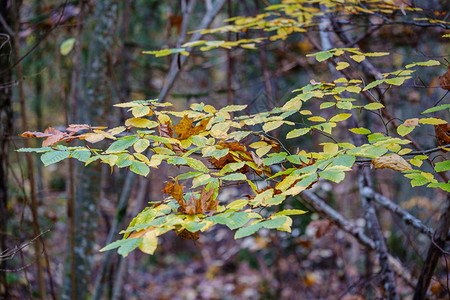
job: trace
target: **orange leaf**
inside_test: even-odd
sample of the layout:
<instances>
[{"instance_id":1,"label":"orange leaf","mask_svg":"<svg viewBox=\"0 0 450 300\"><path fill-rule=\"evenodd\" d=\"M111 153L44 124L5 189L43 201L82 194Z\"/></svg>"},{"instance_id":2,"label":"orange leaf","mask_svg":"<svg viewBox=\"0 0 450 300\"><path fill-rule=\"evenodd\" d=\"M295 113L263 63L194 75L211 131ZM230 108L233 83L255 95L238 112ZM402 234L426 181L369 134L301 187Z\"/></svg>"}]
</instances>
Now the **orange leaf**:
<instances>
[{"instance_id":1,"label":"orange leaf","mask_svg":"<svg viewBox=\"0 0 450 300\"><path fill-rule=\"evenodd\" d=\"M443 124L439 125L434 125L435 129L435 135L439 146L444 146L450 144L450 124Z\"/></svg>"},{"instance_id":2,"label":"orange leaf","mask_svg":"<svg viewBox=\"0 0 450 300\"><path fill-rule=\"evenodd\" d=\"M168 182L162 192L168 194L173 197L177 201L180 206L180 212L184 212L186 210L186 206L183 200L183 193L184 185L178 183L178 178L177 180Z\"/></svg>"},{"instance_id":3,"label":"orange leaf","mask_svg":"<svg viewBox=\"0 0 450 300\"><path fill-rule=\"evenodd\" d=\"M44 133L50 135L43 141L42 146L43 147L50 146L55 144L59 142L64 139L67 134L60 131L54 128L50 127L48 127L45 131Z\"/></svg>"}]
</instances>

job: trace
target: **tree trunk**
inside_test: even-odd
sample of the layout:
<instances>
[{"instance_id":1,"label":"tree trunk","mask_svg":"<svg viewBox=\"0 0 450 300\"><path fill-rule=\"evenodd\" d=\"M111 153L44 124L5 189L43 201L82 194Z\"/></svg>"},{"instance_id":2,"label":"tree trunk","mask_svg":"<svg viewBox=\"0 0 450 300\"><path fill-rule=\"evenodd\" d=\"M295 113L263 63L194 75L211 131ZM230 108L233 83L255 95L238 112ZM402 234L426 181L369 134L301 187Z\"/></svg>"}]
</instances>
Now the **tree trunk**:
<instances>
[{"instance_id":1,"label":"tree trunk","mask_svg":"<svg viewBox=\"0 0 450 300\"><path fill-rule=\"evenodd\" d=\"M11 56L13 42L12 40L13 36L11 30L11 12L7 0L0 0L0 14L5 23L0 23L0 70L5 70L0 79L0 169L0 253L7 249L6 238L8 215L7 209L8 199L8 170L7 170L9 138L12 134L13 115L11 102L12 92L12 73L9 69L11 64ZM0 271L0 298L8 299L8 289L5 272ZM0 269L6 269L6 261L0 260Z\"/></svg>"},{"instance_id":2,"label":"tree trunk","mask_svg":"<svg viewBox=\"0 0 450 300\"><path fill-rule=\"evenodd\" d=\"M107 53L111 51L115 29L117 8L117 1L113 0L96 0L94 15L91 22L95 22L94 32L90 37L90 41L86 69L81 79L79 103L77 109L78 114L76 119L76 123L89 123L93 125L101 125L106 123L103 113L104 103L108 100L107 71ZM76 172L76 185L74 218L75 224L74 260L75 266L75 286L71 287L70 272L66 272L66 282L63 299L70 299L75 294L75 299L87 299L89 283L91 282L91 275L93 255L93 249L98 218L98 213L100 198L101 166L94 163L85 167L80 167ZM76 291L73 295L70 291Z\"/></svg>"}]
</instances>

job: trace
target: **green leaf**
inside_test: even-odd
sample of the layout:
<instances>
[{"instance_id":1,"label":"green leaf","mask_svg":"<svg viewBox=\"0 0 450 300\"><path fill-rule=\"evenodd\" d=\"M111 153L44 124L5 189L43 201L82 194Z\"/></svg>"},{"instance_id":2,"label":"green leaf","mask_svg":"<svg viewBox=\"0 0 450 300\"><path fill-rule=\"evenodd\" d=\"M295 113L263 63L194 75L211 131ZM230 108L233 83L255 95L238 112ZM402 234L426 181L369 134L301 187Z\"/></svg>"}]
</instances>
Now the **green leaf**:
<instances>
[{"instance_id":1,"label":"green leaf","mask_svg":"<svg viewBox=\"0 0 450 300\"><path fill-rule=\"evenodd\" d=\"M223 108L219 110L221 111L230 112L232 112L241 111L245 109L248 105L229 105Z\"/></svg>"},{"instance_id":2,"label":"green leaf","mask_svg":"<svg viewBox=\"0 0 450 300\"><path fill-rule=\"evenodd\" d=\"M123 138L119 138L119 139L112 143L106 151L108 153L115 153L120 152L130 147L139 139L138 137L133 135L134 136L128 136Z\"/></svg>"},{"instance_id":3,"label":"green leaf","mask_svg":"<svg viewBox=\"0 0 450 300\"><path fill-rule=\"evenodd\" d=\"M277 212L272 216L280 216L295 215L299 215L307 213L309 211L306 211L298 209L288 209Z\"/></svg>"},{"instance_id":4,"label":"green leaf","mask_svg":"<svg viewBox=\"0 0 450 300\"><path fill-rule=\"evenodd\" d=\"M264 159L263 162L264 165L267 166L279 163L285 160L285 159L287 155L285 152L281 152L270 156L270 157Z\"/></svg>"},{"instance_id":5,"label":"green leaf","mask_svg":"<svg viewBox=\"0 0 450 300\"><path fill-rule=\"evenodd\" d=\"M234 213L228 217L225 218L224 226L225 224L229 229L233 230L243 226L244 225L250 221L250 218L249 218L247 213L245 212L238 212Z\"/></svg>"},{"instance_id":6,"label":"green leaf","mask_svg":"<svg viewBox=\"0 0 450 300\"><path fill-rule=\"evenodd\" d=\"M143 239L144 238L132 238L130 239L126 239L118 240L110 244L99 250L101 252L108 251L117 248L119 248L118 253L125 257L132 251L140 245Z\"/></svg>"},{"instance_id":7,"label":"green leaf","mask_svg":"<svg viewBox=\"0 0 450 300\"><path fill-rule=\"evenodd\" d=\"M434 168L436 172L442 172L450 170L450 161L449 160L445 161L436 163L435 167Z\"/></svg>"},{"instance_id":8,"label":"green leaf","mask_svg":"<svg viewBox=\"0 0 450 300\"><path fill-rule=\"evenodd\" d=\"M68 39L67 39L62 43L60 47L60 51L61 55L65 56L70 53L74 46L76 39L74 38L70 38Z\"/></svg>"},{"instance_id":9,"label":"green leaf","mask_svg":"<svg viewBox=\"0 0 450 300\"><path fill-rule=\"evenodd\" d=\"M265 221L261 222L261 223L264 228L273 229L277 228L281 226L286 222L287 218L285 216L281 216Z\"/></svg>"},{"instance_id":10,"label":"green leaf","mask_svg":"<svg viewBox=\"0 0 450 300\"><path fill-rule=\"evenodd\" d=\"M71 157L76 159L82 162L86 163L90 157L91 156L91 152L90 151L86 149L87 150L76 150L72 152Z\"/></svg>"},{"instance_id":11,"label":"green leaf","mask_svg":"<svg viewBox=\"0 0 450 300\"><path fill-rule=\"evenodd\" d=\"M371 103L364 106L364 108L368 110L375 110L379 109L384 108L384 105L380 103Z\"/></svg>"},{"instance_id":12,"label":"green leaf","mask_svg":"<svg viewBox=\"0 0 450 300\"><path fill-rule=\"evenodd\" d=\"M397 129L397 133L401 136L404 136L408 134L414 130L415 126L409 127L407 127L402 124L400 125L399 125Z\"/></svg>"},{"instance_id":13,"label":"green leaf","mask_svg":"<svg viewBox=\"0 0 450 300\"><path fill-rule=\"evenodd\" d=\"M141 237L139 238L137 238L127 239L127 242L121 245L118 250L117 252L125 258L129 253L138 247L142 242L143 238Z\"/></svg>"},{"instance_id":14,"label":"green leaf","mask_svg":"<svg viewBox=\"0 0 450 300\"><path fill-rule=\"evenodd\" d=\"M185 229L189 231L194 233L198 231L203 228L206 224L204 223L193 222L189 222L184 225Z\"/></svg>"},{"instance_id":15,"label":"green leaf","mask_svg":"<svg viewBox=\"0 0 450 300\"><path fill-rule=\"evenodd\" d=\"M319 176L325 179L338 183L344 179L345 178L345 174L343 171L332 169L327 169L319 173Z\"/></svg>"},{"instance_id":16,"label":"green leaf","mask_svg":"<svg viewBox=\"0 0 450 300\"><path fill-rule=\"evenodd\" d=\"M424 118L419 120L419 123L424 124L436 125L447 124L447 121L437 118Z\"/></svg>"},{"instance_id":17,"label":"green leaf","mask_svg":"<svg viewBox=\"0 0 450 300\"><path fill-rule=\"evenodd\" d=\"M300 136L307 134L311 129L309 128L299 128L291 131L286 135L286 139L294 138Z\"/></svg>"},{"instance_id":18,"label":"green leaf","mask_svg":"<svg viewBox=\"0 0 450 300\"><path fill-rule=\"evenodd\" d=\"M321 62L330 58L333 56L333 53L326 51L316 53L307 55L308 56L315 56L317 61Z\"/></svg>"},{"instance_id":19,"label":"green leaf","mask_svg":"<svg viewBox=\"0 0 450 300\"><path fill-rule=\"evenodd\" d=\"M362 127L358 127L360 128L353 128L348 130L356 134L370 134L371 132L370 130Z\"/></svg>"},{"instance_id":20,"label":"green leaf","mask_svg":"<svg viewBox=\"0 0 450 300\"><path fill-rule=\"evenodd\" d=\"M59 151L53 150L45 153L41 156L41 160L45 166L47 166L56 163L69 157L70 155L70 151Z\"/></svg>"},{"instance_id":21,"label":"green leaf","mask_svg":"<svg viewBox=\"0 0 450 300\"><path fill-rule=\"evenodd\" d=\"M139 139L133 146L134 150L139 153L140 153L146 150L150 145L150 144L149 140L145 139Z\"/></svg>"},{"instance_id":22,"label":"green leaf","mask_svg":"<svg viewBox=\"0 0 450 300\"><path fill-rule=\"evenodd\" d=\"M258 223L254 224L244 227L238 229L235 234L234 239L237 239L249 236L253 234L259 230L263 227L261 223Z\"/></svg>"},{"instance_id":23,"label":"green leaf","mask_svg":"<svg viewBox=\"0 0 450 300\"><path fill-rule=\"evenodd\" d=\"M138 175L147 176L150 171L149 167L144 163L139 161L131 161L130 170Z\"/></svg>"},{"instance_id":24,"label":"green leaf","mask_svg":"<svg viewBox=\"0 0 450 300\"><path fill-rule=\"evenodd\" d=\"M450 108L450 104L445 104L441 105L434 107L428 109L421 113L423 114L430 113L434 112L439 111Z\"/></svg>"},{"instance_id":25,"label":"green leaf","mask_svg":"<svg viewBox=\"0 0 450 300\"><path fill-rule=\"evenodd\" d=\"M369 89L373 88L385 82L385 79L379 79L381 80L377 80L370 83L365 87L364 87L363 91L365 91Z\"/></svg>"},{"instance_id":26,"label":"green leaf","mask_svg":"<svg viewBox=\"0 0 450 300\"><path fill-rule=\"evenodd\" d=\"M405 80L406 80L412 77L409 76L405 76L407 77L398 77L387 79L384 81L388 84L394 85L398 86L403 84Z\"/></svg>"},{"instance_id":27,"label":"green leaf","mask_svg":"<svg viewBox=\"0 0 450 300\"><path fill-rule=\"evenodd\" d=\"M332 122L338 122L343 121L349 118L352 114L348 113L341 113L343 114L339 114L332 117L329 121Z\"/></svg>"},{"instance_id":28,"label":"green leaf","mask_svg":"<svg viewBox=\"0 0 450 300\"><path fill-rule=\"evenodd\" d=\"M427 186L428 187L439 188L443 190L443 191L450 192L450 183L446 183L441 182L437 183L432 183Z\"/></svg>"},{"instance_id":29,"label":"green leaf","mask_svg":"<svg viewBox=\"0 0 450 300\"><path fill-rule=\"evenodd\" d=\"M244 174L240 173L233 173L222 177L220 177L220 179L230 181L234 181L247 180L247 178Z\"/></svg>"}]
</instances>

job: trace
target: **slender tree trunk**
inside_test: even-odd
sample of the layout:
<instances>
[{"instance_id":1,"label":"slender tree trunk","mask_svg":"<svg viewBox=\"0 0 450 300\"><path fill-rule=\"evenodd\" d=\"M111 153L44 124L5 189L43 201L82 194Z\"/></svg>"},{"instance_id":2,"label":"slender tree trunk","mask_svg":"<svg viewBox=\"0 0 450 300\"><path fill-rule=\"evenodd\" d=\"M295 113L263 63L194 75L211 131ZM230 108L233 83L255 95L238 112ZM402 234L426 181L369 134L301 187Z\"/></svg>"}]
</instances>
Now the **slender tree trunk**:
<instances>
[{"instance_id":1,"label":"slender tree trunk","mask_svg":"<svg viewBox=\"0 0 450 300\"><path fill-rule=\"evenodd\" d=\"M107 61L107 54L111 51L116 24L117 0L97 0L95 4L94 14L92 19L95 24L94 32L90 41L86 69L81 78L80 95L78 102L76 122L87 123L98 125L106 123L103 108L108 96L107 73L108 68ZM101 165L93 163L76 171L76 180L77 184L75 196L75 209L74 213L75 229L74 254L75 272L75 286L67 287L71 279L66 277L66 282L63 299L70 299L71 291L76 290L75 299L88 299L89 284L91 280L93 249L98 218L98 213L101 189L100 185L101 179Z\"/></svg>"},{"instance_id":2,"label":"slender tree trunk","mask_svg":"<svg viewBox=\"0 0 450 300\"><path fill-rule=\"evenodd\" d=\"M0 0L0 17L5 21L0 23L0 70L6 70L4 74L0 77L0 253L7 249L6 238L8 215L7 207L8 205L8 172L7 167L9 138L12 134L13 118L13 114L11 102L12 94L12 71L8 70L11 64L11 56L13 40L13 34L11 31L11 10L8 5L10 1L4 0ZM5 272L0 271L0 298L8 299L9 295ZM6 269L6 261L0 260L0 269Z\"/></svg>"},{"instance_id":3,"label":"slender tree trunk","mask_svg":"<svg viewBox=\"0 0 450 300\"><path fill-rule=\"evenodd\" d=\"M29 203L32 215L32 227L34 236L40 235L40 228L38 212L38 200L36 190L36 185L34 165L33 160L30 153L26 153L26 160L27 172L30 188L30 195L31 203ZM46 299L46 289L44 273L44 268L41 257L44 255L44 245L42 237L39 237L39 240L34 244L35 260L37 271L37 277L39 292L40 299ZM23 84L24 77L22 67L22 63L18 63L16 67L18 94L20 106L21 120L22 129L26 131L28 127L27 122L27 114L24 89ZM19 22L15 22L14 31L16 39L14 41L14 53L17 60L20 58L20 43L18 38L20 29L19 26ZM13 9L14 16L16 20L20 20L20 6L21 2L17 1L13 1L14 4ZM25 139L25 147L29 147L29 141Z\"/></svg>"},{"instance_id":4,"label":"slender tree trunk","mask_svg":"<svg viewBox=\"0 0 450 300\"><path fill-rule=\"evenodd\" d=\"M415 300L425 299L426 293L428 289L430 282L439 259L442 255L442 251L445 247L446 242L450 227L450 195L448 195L437 226L435 231L434 231L425 262L415 290L414 299Z\"/></svg>"}]
</instances>

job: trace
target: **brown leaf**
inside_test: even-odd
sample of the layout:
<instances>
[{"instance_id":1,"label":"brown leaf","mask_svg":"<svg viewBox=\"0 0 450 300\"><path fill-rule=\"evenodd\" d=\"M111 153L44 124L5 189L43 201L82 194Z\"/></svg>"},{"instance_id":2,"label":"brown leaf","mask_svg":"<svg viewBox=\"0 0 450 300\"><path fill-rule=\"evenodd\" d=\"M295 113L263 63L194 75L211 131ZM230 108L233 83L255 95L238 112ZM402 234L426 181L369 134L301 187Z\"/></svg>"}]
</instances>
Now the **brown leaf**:
<instances>
[{"instance_id":1,"label":"brown leaf","mask_svg":"<svg viewBox=\"0 0 450 300\"><path fill-rule=\"evenodd\" d=\"M271 145L273 151L278 152L278 154L281 150L281 147L279 143L280 142L278 142L263 135L259 134L260 140L265 142Z\"/></svg>"},{"instance_id":2,"label":"brown leaf","mask_svg":"<svg viewBox=\"0 0 450 300\"><path fill-rule=\"evenodd\" d=\"M203 119L195 126L193 126L194 119L189 119L187 115L184 115L183 119L175 126L174 125L174 129L178 139L183 140L188 138L193 135L197 134L205 130L207 125L208 125L210 118L204 119Z\"/></svg>"},{"instance_id":3,"label":"brown leaf","mask_svg":"<svg viewBox=\"0 0 450 300\"><path fill-rule=\"evenodd\" d=\"M167 123L159 123L159 132L161 137L167 137L172 138L173 134L172 126L170 122L165 122Z\"/></svg>"},{"instance_id":4,"label":"brown leaf","mask_svg":"<svg viewBox=\"0 0 450 300\"><path fill-rule=\"evenodd\" d=\"M36 138L47 137L51 135L49 134L48 134L40 132L35 132L27 131L20 134L20 136L28 138Z\"/></svg>"},{"instance_id":5,"label":"brown leaf","mask_svg":"<svg viewBox=\"0 0 450 300\"><path fill-rule=\"evenodd\" d=\"M450 63L448 66L447 72L443 74L443 75L439 77L439 82L442 89L446 90L450 90Z\"/></svg>"},{"instance_id":6,"label":"brown leaf","mask_svg":"<svg viewBox=\"0 0 450 300\"><path fill-rule=\"evenodd\" d=\"M184 239L190 239L194 241L198 240L199 238L199 233L198 231L194 233L191 232L185 229L181 230L183 231L177 232L178 236L179 236Z\"/></svg>"},{"instance_id":7,"label":"brown leaf","mask_svg":"<svg viewBox=\"0 0 450 300\"><path fill-rule=\"evenodd\" d=\"M44 132L45 134L49 134L49 136L43 141L42 146L43 147L50 146L55 144L59 142L64 139L67 135L67 134L60 131L54 128L50 127L48 127Z\"/></svg>"},{"instance_id":8,"label":"brown leaf","mask_svg":"<svg viewBox=\"0 0 450 300\"><path fill-rule=\"evenodd\" d=\"M419 125L419 119L417 118L411 118L413 119L408 119L402 124L406 127L414 127Z\"/></svg>"},{"instance_id":9,"label":"brown leaf","mask_svg":"<svg viewBox=\"0 0 450 300\"><path fill-rule=\"evenodd\" d=\"M374 167L379 169L388 168L397 171L413 170L411 166L407 161L397 154L391 154L391 155L374 158L371 163L375 166Z\"/></svg>"},{"instance_id":10,"label":"brown leaf","mask_svg":"<svg viewBox=\"0 0 450 300\"><path fill-rule=\"evenodd\" d=\"M90 125L84 124L70 124L69 127L66 128L66 131L75 133L82 130L89 130L91 128Z\"/></svg>"},{"instance_id":11,"label":"brown leaf","mask_svg":"<svg viewBox=\"0 0 450 300\"><path fill-rule=\"evenodd\" d=\"M435 129L435 135L439 146L444 146L450 144L450 124L443 124L439 125L434 125Z\"/></svg>"},{"instance_id":12,"label":"brown leaf","mask_svg":"<svg viewBox=\"0 0 450 300\"><path fill-rule=\"evenodd\" d=\"M184 115L183 119L175 126L174 125L174 130L177 135L178 138L181 139L185 139L189 137L190 136L189 133L192 128L192 126L193 120L189 119L187 115Z\"/></svg>"},{"instance_id":13,"label":"brown leaf","mask_svg":"<svg viewBox=\"0 0 450 300\"><path fill-rule=\"evenodd\" d=\"M223 143L218 143L218 147L224 149L228 148L231 151L236 152L239 158L238 160L232 153L229 153L219 159L213 157L208 160L213 164L216 168L222 169L225 165L243 160L248 161L253 161L251 153L247 152L245 145L243 145L237 142L221 142ZM248 165L244 165L241 169L237 170L238 171L245 174L249 171Z\"/></svg>"},{"instance_id":14,"label":"brown leaf","mask_svg":"<svg viewBox=\"0 0 450 300\"><path fill-rule=\"evenodd\" d=\"M196 214L198 213L212 215L216 210L219 201L213 199L214 192L214 188L210 188L208 191L204 186L201 195L197 199L193 193L186 203L186 208L185 210L186 214Z\"/></svg>"},{"instance_id":15,"label":"brown leaf","mask_svg":"<svg viewBox=\"0 0 450 300\"><path fill-rule=\"evenodd\" d=\"M180 212L185 212L186 210L186 206L183 199L183 193L184 185L178 183L178 179L168 182L162 192L168 194L173 197L177 201L180 206Z\"/></svg>"}]
</instances>

